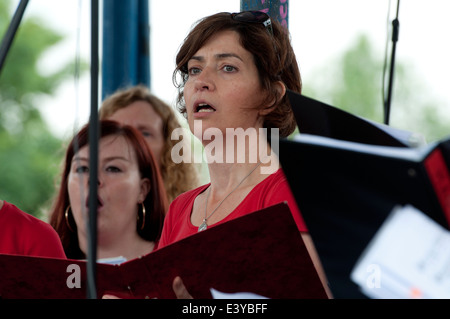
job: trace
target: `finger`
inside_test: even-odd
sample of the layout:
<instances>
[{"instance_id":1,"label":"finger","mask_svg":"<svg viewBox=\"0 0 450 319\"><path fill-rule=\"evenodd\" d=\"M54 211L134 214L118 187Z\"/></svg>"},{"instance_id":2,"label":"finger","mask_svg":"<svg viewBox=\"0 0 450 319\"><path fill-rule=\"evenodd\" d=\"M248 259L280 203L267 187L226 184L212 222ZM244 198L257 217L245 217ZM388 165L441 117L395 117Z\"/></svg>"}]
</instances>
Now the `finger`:
<instances>
[{"instance_id":1,"label":"finger","mask_svg":"<svg viewBox=\"0 0 450 319\"><path fill-rule=\"evenodd\" d=\"M175 294L178 299L193 299L193 298L189 293L186 288L182 280L179 276L178 276L174 278L173 285L173 289Z\"/></svg>"},{"instance_id":2,"label":"finger","mask_svg":"<svg viewBox=\"0 0 450 319\"><path fill-rule=\"evenodd\" d=\"M106 294L102 296L102 299L120 299L119 297L112 295L110 295Z\"/></svg>"}]
</instances>

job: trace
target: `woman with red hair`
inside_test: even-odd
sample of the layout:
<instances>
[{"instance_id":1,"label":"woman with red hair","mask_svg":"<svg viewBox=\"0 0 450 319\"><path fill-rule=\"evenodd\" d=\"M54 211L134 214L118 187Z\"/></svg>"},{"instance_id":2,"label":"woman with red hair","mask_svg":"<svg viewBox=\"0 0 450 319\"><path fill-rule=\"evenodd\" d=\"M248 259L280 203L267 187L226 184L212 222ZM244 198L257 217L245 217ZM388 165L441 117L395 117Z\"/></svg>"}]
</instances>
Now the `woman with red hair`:
<instances>
[{"instance_id":1,"label":"woman with red hair","mask_svg":"<svg viewBox=\"0 0 450 319\"><path fill-rule=\"evenodd\" d=\"M97 247L97 255L99 259L122 257L127 261L149 253L156 248L160 235L168 203L161 176L151 151L142 135L133 127L106 120L99 123L100 127L98 170ZM60 236L67 258L84 259L87 252L87 226L89 194L89 145L88 134L89 128L86 124L69 144L66 153L59 191L52 210L50 222Z\"/></svg>"}]
</instances>

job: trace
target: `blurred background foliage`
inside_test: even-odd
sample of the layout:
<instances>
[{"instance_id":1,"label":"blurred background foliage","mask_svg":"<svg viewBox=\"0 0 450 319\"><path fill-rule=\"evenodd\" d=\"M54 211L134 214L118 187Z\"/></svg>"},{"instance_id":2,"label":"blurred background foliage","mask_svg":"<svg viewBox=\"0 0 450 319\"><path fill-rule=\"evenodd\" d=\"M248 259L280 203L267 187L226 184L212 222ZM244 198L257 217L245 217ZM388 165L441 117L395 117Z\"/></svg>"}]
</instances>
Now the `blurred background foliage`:
<instances>
[{"instance_id":1,"label":"blurred background foliage","mask_svg":"<svg viewBox=\"0 0 450 319\"><path fill-rule=\"evenodd\" d=\"M63 35L47 27L45 22L36 17L29 17L24 15L0 74L0 198L14 204L23 210L38 217L43 218L43 209L47 206L54 192L55 181L59 172L60 161L62 154L62 141L58 138L51 134L35 102L36 96L44 94L52 95L61 82L74 74L74 63L67 64L53 74L44 75L39 71L38 63L44 52L64 39ZM14 11L9 0L1 0L0 5L0 33L2 39L9 25Z\"/></svg>"},{"instance_id":2,"label":"blurred background foliage","mask_svg":"<svg viewBox=\"0 0 450 319\"><path fill-rule=\"evenodd\" d=\"M40 59L45 52L63 40L65 36L46 26L45 22L36 17L25 16L22 22L0 75L0 198L16 205L23 210L38 217L45 219L45 211L49 206L54 195L55 183L58 179L60 166L64 152L62 140L52 134L41 116L40 105L36 105L36 96L44 94L53 95L62 81L73 78L75 73L87 70L87 64L81 63L81 71L75 69L75 63L70 63L51 74L41 74L38 65ZM311 78L303 79L304 89L303 94L374 121L383 123L382 81L383 59L375 53L367 36L361 34L348 49L339 54L331 61L325 61L326 69L318 69ZM396 63L393 98L390 124L395 127L420 133L429 141L441 139L449 134L448 121L439 107L440 102L428 94L426 86L411 65L407 65L402 61ZM9 0L0 0L0 35L3 36L9 24L13 10ZM418 90L424 91L421 100L410 98Z\"/></svg>"},{"instance_id":3,"label":"blurred background foliage","mask_svg":"<svg viewBox=\"0 0 450 319\"><path fill-rule=\"evenodd\" d=\"M367 35L361 34L346 51L336 55L333 60L323 64L326 68L316 70L311 78L304 80L303 94L351 113L380 123L384 123L383 94L383 81L385 81L385 91L387 95L389 69L386 70L385 79L383 77L384 58L376 53ZM439 140L450 134L448 112L444 112L441 101L432 96L429 89L415 69L414 65L410 65L406 62L396 60L395 67L389 126L421 134L427 142ZM388 67L390 60L390 52L388 52ZM419 101L417 92L422 92Z\"/></svg>"}]
</instances>

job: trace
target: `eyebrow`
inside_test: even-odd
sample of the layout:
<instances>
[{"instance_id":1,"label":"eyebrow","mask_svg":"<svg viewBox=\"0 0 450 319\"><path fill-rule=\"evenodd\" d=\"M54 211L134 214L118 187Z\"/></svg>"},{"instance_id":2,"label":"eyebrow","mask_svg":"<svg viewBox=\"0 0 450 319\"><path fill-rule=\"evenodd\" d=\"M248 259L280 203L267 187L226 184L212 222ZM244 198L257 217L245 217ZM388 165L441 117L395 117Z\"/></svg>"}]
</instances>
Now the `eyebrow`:
<instances>
[{"instance_id":1,"label":"eyebrow","mask_svg":"<svg viewBox=\"0 0 450 319\"><path fill-rule=\"evenodd\" d=\"M141 125L141 124L137 125L136 127L139 131L142 130L148 130L153 132L154 131L156 130L152 127L144 124Z\"/></svg>"},{"instance_id":2,"label":"eyebrow","mask_svg":"<svg viewBox=\"0 0 450 319\"><path fill-rule=\"evenodd\" d=\"M122 156L112 156L104 159L105 162L108 162L114 160L121 160L129 162L131 161L129 159ZM87 157L74 156L72 160L72 163L78 161L89 161Z\"/></svg>"},{"instance_id":3,"label":"eyebrow","mask_svg":"<svg viewBox=\"0 0 450 319\"><path fill-rule=\"evenodd\" d=\"M77 156L73 156L71 163L73 163L79 161L87 161L89 160L85 157Z\"/></svg>"},{"instance_id":4,"label":"eyebrow","mask_svg":"<svg viewBox=\"0 0 450 319\"><path fill-rule=\"evenodd\" d=\"M242 58L238 55L234 53L218 53L220 54L215 54L214 57L218 60L233 57L238 59L244 62ZM205 60L206 59L202 56L192 56L190 60L196 60L201 62Z\"/></svg>"}]
</instances>

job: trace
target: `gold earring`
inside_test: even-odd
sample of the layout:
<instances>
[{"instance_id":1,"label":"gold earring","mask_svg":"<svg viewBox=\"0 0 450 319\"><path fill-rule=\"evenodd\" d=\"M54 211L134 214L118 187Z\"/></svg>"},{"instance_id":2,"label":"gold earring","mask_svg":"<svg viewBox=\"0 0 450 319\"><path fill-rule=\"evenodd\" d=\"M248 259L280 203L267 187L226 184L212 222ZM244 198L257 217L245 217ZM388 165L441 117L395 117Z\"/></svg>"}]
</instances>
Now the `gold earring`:
<instances>
[{"instance_id":1,"label":"gold earring","mask_svg":"<svg viewBox=\"0 0 450 319\"><path fill-rule=\"evenodd\" d=\"M70 227L69 216L69 210L71 207L70 205L66 208L65 213L65 218L66 224L71 232L73 232L73 230L71 226Z\"/></svg>"},{"instance_id":2,"label":"gold earring","mask_svg":"<svg viewBox=\"0 0 450 319\"><path fill-rule=\"evenodd\" d=\"M142 224L140 228L142 230L144 229L145 223L146 210L144 204L145 203L141 203L142 207Z\"/></svg>"}]
</instances>

